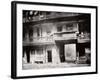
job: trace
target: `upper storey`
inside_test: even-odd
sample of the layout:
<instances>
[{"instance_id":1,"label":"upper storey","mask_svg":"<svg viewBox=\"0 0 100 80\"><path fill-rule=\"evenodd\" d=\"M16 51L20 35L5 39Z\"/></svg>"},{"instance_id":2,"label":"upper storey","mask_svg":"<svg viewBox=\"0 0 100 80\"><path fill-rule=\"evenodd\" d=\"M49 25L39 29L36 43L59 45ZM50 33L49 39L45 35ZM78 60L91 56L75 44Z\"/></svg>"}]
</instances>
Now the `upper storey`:
<instances>
[{"instance_id":1,"label":"upper storey","mask_svg":"<svg viewBox=\"0 0 100 80\"><path fill-rule=\"evenodd\" d=\"M81 43L85 41L85 42L88 41L89 43L90 39L90 15L88 14L71 13L59 12L51 12L35 11L23 11L23 41L26 45L26 43L34 44L41 43L43 44L43 42L46 44L50 43L50 44L55 42L56 41L62 41L71 40L75 40L77 39L79 43Z\"/></svg>"},{"instance_id":2,"label":"upper storey","mask_svg":"<svg viewBox=\"0 0 100 80\"><path fill-rule=\"evenodd\" d=\"M64 19L66 17L72 17L80 15L79 13L66 13L62 12L64 13L60 12L52 12L38 11L23 11L23 23L30 22L38 21L47 20L57 19L62 18Z\"/></svg>"}]
</instances>

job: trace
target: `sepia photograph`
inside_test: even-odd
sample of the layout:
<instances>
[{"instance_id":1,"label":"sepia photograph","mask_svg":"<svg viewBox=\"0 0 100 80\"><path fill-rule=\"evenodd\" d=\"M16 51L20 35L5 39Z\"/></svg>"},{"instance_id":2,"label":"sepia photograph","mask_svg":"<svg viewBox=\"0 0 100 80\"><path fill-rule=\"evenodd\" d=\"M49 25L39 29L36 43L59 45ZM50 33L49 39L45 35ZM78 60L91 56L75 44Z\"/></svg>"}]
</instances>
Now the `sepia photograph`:
<instances>
[{"instance_id":1,"label":"sepia photograph","mask_svg":"<svg viewBox=\"0 0 100 80\"><path fill-rule=\"evenodd\" d=\"M87 66L91 66L91 46L90 48L91 42L91 27L90 22L91 24L90 14L81 13L65 12L51 12L43 11L27 10L23 10L23 46L22 44L23 50L23 56L22 61L23 59L22 65L23 63L22 67L24 70L28 69L32 69L49 68L53 68L60 67L64 68L69 67L76 67Z\"/></svg>"},{"instance_id":2,"label":"sepia photograph","mask_svg":"<svg viewBox=\"0 0 100 80\"><path fill-rule=\"evenodd\" d=\"M12 34L11 32L12 37L12 41L11 66L11 76L13 79L24 78L46 77L57 76L79 75L86 74L96 74L97 72L97 8L96 6L80 5L58 4L49 3L45 3L27 2L14 1L13 0L11 10L12 8Z\"/></svg>"}]
</instances>

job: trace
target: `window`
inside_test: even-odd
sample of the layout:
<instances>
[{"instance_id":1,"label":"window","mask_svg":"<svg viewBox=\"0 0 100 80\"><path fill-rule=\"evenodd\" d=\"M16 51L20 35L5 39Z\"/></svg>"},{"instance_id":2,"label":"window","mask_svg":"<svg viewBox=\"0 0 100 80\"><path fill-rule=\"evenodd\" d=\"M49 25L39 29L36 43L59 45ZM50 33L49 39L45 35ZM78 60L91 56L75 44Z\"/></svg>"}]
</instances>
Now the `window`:
<instances>
[{"instance_id":1,"label":"window","mask_svg":"<svg viewBox=\"0 0 100 80\"><path fill-rule=\"evenodd\" d=\"M40 30L41 29L37 28L37 35L39 38L40 34Z\"/></svg>"},{"instance_id":2,"label":"window","mask_svg":"<svg viewBox=\"0 0 100 80\"><path fill-rule=\"evenodd\" d=\"M58 28L57 26L57 31L60 32L62 31L62 27L60 25Z\"/></svg>"},{"instance_id":3,"label":"window","mask_svg":"<svg viewBox=\"0 0 100 80\"><path fill-rule=\"evenodd\" d=\"M38 55L42 55L43 53L43 49L37 49L37 53Z\"/></svg>"},{"instance_id":4,"label":"window","mask_svg":"<svg viewBox=\"0 0 100 80\"><path fill-rule=\"evenodd\" d=\"M66 30L73 30L74 26L73 28L73 24L66 24Z\"/></svg>"},{"instance_id":5,"label":"window","mask_svg":"<svg viewBox=\"0 0 100 80\"><path fill-rule=\"evenodd\" d=\"M31 28L29 31L29 40L32 41L33 39L33 30Z\"/></svg>"},{"instance_id":6,"label":"window","mask_svg":"<svg viewBox=\"0 0 100 80\"><path fill-rule=\"evenodd\" d=\"M48 29L47 34L50 34L52 32L49 30Z\"/></svg>"}]
</instances>

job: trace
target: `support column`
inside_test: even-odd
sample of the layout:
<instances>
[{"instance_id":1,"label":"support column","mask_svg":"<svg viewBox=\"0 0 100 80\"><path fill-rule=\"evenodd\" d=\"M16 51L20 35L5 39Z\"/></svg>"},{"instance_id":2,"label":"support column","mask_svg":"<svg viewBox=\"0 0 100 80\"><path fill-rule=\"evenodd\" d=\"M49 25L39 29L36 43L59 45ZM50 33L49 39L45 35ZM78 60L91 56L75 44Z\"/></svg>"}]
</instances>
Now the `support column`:
<instances>
[{"instance_id":1,"label":"support column","mask_svg":"<svg viewBox=\"0 0 100 80\"><path fill-rule=\"evenodd\" d=\"M66 32L66 25L62 25L62 31L65 32Z\"/></svg>"},{"instance_id":2,"label":"support column","mask_svg":"<svg viewBox=\"0 0 100 80\"><path fill-rule=\"evenodd\" d=\"M26 50L23 50L23 63L27 63L27 61Z\"/></svg>"},{"instance_id":3,"label":"support column","mask_svg":"<svg viewBox=\"0 0 100 80\"><path fill-rule=\"evenodd\" d=\"M30 53L29 46L26 50L27 62L30 63Z\"/></svg>"},{"instance_id":4,"label":"support column","mask_svg":"<svg viewBox=\"0 0 100 80\"><path fill-rule=\"evenodd\" d=\"M51 63L58 64L60 62L58 50L56 45L55 45L53 46L52 47L52 60L53 62Z\"/></svg>"},{"instance_id":5,"label":"support column","mask_svg":"<svg viewBox=\"0 0 100 80\"><path fill-rule=\"evenodd\" d=\"M79 32L79 24L77 22L76 26L77 24L77 32Z\"/></svg>"},{"instance_id":6,"label":"support column","mask_svg":"<svg viewBox=\"0 0 100 80\"><path fill-rule=\"evenodd\" d=\"M32 29L33 29L33 42L34 40L35 34L34 25Z\"/></svg>"},{"instance_id":7,"label":"support column","mask_svg":"<svg viewBox=\"0 0 100 80\"><path fill-rule=\"evenodd\" d=\"M29 41L29 34L28 31L25 35L26 41Z\"/></svg>"}]
</instances>

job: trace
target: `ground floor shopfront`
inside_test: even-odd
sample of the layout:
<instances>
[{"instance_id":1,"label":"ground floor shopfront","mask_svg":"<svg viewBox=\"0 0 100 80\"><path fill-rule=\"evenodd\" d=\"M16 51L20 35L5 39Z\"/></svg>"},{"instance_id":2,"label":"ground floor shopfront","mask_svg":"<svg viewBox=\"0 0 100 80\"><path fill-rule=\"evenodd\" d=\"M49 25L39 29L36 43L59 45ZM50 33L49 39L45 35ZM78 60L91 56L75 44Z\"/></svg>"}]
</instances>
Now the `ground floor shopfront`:
<instances>
[{"instance_id":1,"label":"ground floor shopfront","mask_svg":"<svg viewBox=\"0 0 100 80\"><path fill-rule=\"evenodd\" d=\"M66 40L68 41L55 41L55 43L53 44L49 44L39 45L39 44L37 45L23 46L23 63L28 64L26 63L35 64L46 64L50 63L53 64L68 63L76 63L74 64L78 63L81 64L79 63L86 64L90 64L90 55L91 57L90 52L90 43L77 43L77 40L68 40L70 41Z\"/></svg>"}]
</instances>

